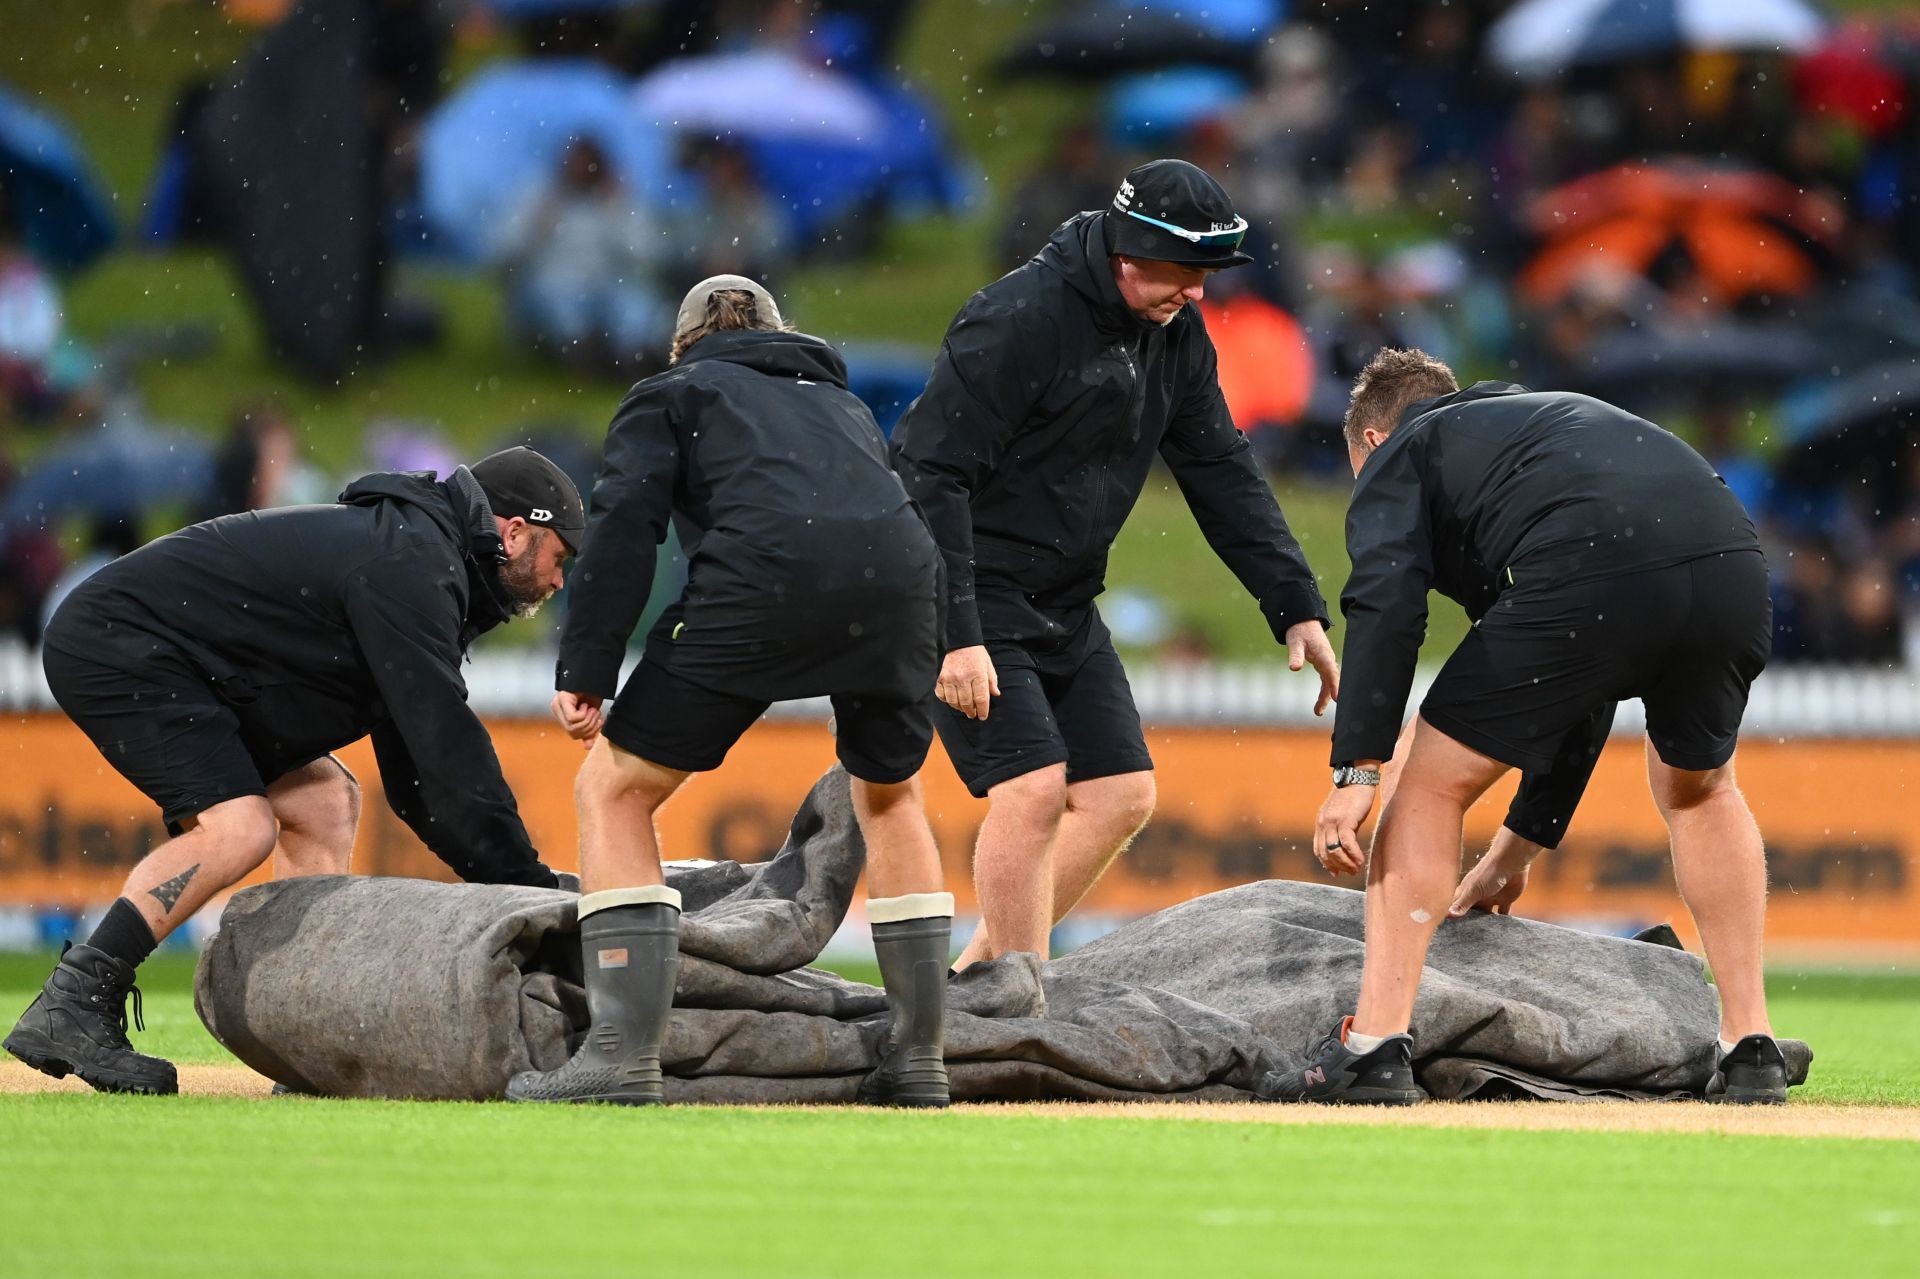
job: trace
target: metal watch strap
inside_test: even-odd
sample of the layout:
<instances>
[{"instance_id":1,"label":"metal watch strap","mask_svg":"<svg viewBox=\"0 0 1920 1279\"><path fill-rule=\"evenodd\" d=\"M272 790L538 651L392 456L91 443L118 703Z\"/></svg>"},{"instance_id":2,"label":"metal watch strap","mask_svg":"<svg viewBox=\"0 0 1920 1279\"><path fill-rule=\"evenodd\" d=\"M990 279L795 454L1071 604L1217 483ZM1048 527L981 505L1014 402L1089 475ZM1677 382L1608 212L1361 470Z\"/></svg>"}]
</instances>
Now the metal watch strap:
<instances>
[{"instance_id":1,"label":"metal watch strap","mask_svg":"<svg viewBox=\"0 0 1920 1279\"><path fill-rule=\"evenodd\" d=\"M1338 788L1352 785L1377 786L1381 785L1381 771L1376 769L1363 769L1351 766L1341 766L1333 770L1333 785Z\"/></svg>"}]
</instances>

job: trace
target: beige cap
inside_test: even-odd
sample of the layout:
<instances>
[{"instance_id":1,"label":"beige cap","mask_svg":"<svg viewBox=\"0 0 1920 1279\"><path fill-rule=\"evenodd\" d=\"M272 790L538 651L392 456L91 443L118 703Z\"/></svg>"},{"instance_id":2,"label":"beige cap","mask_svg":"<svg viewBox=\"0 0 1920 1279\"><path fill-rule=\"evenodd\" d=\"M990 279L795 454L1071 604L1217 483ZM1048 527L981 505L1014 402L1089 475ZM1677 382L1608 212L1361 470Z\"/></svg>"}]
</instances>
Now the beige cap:
<instances>
[{"instance_id":1,"label":"beige cap","mask_svg":"<svg viewBox=\"0 0 1920 1279\"><path fill-rule=\"evenodd\" d=\"M774 298L762 285L744 276L729 274L711 276L695 285L685 296L678 311L674 332L677 337L705 324L708 299L719 291L738 291L748 293L754 298L755 321L769 328L779 328L783 321Z\"/></svg>"}]
</instances>

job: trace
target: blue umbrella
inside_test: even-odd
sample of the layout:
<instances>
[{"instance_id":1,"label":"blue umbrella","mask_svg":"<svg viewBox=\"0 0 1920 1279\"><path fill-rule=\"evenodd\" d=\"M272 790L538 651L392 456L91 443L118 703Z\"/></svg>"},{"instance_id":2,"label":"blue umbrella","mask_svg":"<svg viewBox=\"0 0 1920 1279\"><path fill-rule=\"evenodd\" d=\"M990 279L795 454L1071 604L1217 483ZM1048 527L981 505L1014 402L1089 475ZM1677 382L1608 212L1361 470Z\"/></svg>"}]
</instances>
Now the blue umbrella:
<instances>
[{"instance_id":1,"label":"blue umbrella","mask_svg":"<svg viewBox=\"0 0 1920 1279\"><path fill-rule=\"evenodd\" d=\"M647 125L632 109L630 83L603 65L583 58L499 63L473 76L431 114L421 144L421 199L426 218L463 257L481 258L499 226L531 188L554 175L570 139L590 136L606 152L617 175L637 198L662 192L671 164L666 134Z\"/></svg>"},{"instance_id":2,"label":"blue umbrella","mask_svg":"<svg viewBox=\"0 0 1920 1279\"><path fill-rule=\"evenodd\" d=\"M42 261L59 268L73 270L85 265L114 242L114 229L111 211L81 149L55 119L0 87L0 185L5 187L7 205L31 252Z\"/></svg>"},{"instance_id":3,"label":"blue umbrella","mask_svg":"<svg viewBox=\"0 0 1920 1279\"><path fill-rule=\"evenodd\" d=\"M151 426L130 418L121 418L94 427L53 448L28 467L0 510L0 525L44 528L71 514L128 516L171 501L193 507L206 491L211 480L212 456L207 441L195 435Z\"/></svg>"},{"instance_id":4,"label":"blue umbrella","mask_svg":"<svg viewBox=\"0 0 1920 1279\"><path fill-rule=\"evenodd\" d=\"M1810 49L1818 43L1826 22L1807 0L1525 0L1508 11L1488 32L1488 50L1493 61L1505 69L1529 76L1549 75L1576 65L1601 64L1683 48L1796 52Z\"/></svg>"}]
</instances>

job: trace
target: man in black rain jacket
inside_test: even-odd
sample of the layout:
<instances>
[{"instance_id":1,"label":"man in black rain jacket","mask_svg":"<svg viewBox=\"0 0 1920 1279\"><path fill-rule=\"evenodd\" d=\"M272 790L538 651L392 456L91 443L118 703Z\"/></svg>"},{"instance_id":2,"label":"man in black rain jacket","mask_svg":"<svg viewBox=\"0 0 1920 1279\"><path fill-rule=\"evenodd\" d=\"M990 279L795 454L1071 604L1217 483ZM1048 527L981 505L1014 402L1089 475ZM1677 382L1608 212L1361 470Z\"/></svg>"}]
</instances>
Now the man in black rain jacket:
<instances>
[{"instance_id":1,"label":"man in black rain jacket","mask_svg":"<svg viewBox=\"0 0 1920 1279\"><path fill-rule=\"evenodd\" d=\"M895 432L895 466L928 515L946 562L947 613L935 725L963 781L992 804L976 848L974 877L984 919L960 963L1020 950L1046 954L1050 927L1078 902L1153 811L1152 763L1124 671L1093 601L1103 591L1108 551L1158 457L1168 466L1212 547L1254 598L1297 670L1310 661L1323 678L1318 711L1336 694L1337 672L1325 631L1326 609L1310 569L1221 394L1214 350L1197 307L1208 273L1253 261L1238 249L1247 226L1213 178L1182 160L1158 160L1131 171L1109 208L1067 220L1035 259L974 295L952 323L923 393Z\"/></svg>"},{"instance_id":2,"label":"man in black rain jacket","mask_svg":"<svg viewBox=\"0 0 1920 1279\"><path fill-rule=\"evenodd\" d=\"M1709 1101L1784 1102L1785 1062L1771 1034L1761 978L1766 869L1759 830L1734 780L1733 755L1750 685L1769 659L1771 626L1767 571L1750 517L1701 456L1660 427L1592 398L1485 381L1460 391L1449 368L1421 351L1385 350L1358 378L1345 426L1356 483L1346 530L1353 569L1342 603L1348 627L1342 698L1333 737L1334 788L1318 818L1315 853L1336 874L1368 873L1365 965L1356 1013L1313 1049L1306 1068L1275 1080L1279 1094L1309 1101L1410 1103L1424 1096L1412 1078L1411 1016L1427 946L1442 917L1480 907L1506 913L1524 888L1529 862L1558 841L1586 786L1620 700L1638 696L1646 706L1649 782L1671 836L1676 880L1699 928L1721 997L1721 1026ZM1432 589L1461 602L1475 625L1444 667L1395 753ZM1457 859L1464 812L1511 767L1524 776L1503 830L1463 883ZM1398 769L1368 860L1357 840L1390 756Z\"/></svg>"},{"instance_id":3,"label":"man in black rain jacket","mask_svg":"<svg viewBox=\"0 0 1920 1279\"><path fill-rule=\"evenodd\" d=\"M440 482L428 473L370 475L347 487L338 504L235 514L179 530L115 561L78 586L57 611L45 635L43 661L55 699L117 770L159 806L174 837L143 858L86 945L71 948L4 1044L14 1055L55 1076L75 1073L100 1090L170 1094L178 1089L172 1064L134 1052L125 1037L125 1003L138 964L198 907L273 856L276 876L347 872L357 822L359 786L330 752L371 733L389 804L437 855L468 881L558 886L530 843L484 726L467 705L459 665L472 639L514 615L530 616L563 582L562 561L583 540L584 510L572 482L545 457L521 447L490 456Z\"/></svg>"},{"instance_id":4,"label":"man in black rain jacket","mask_svg":"<svg viewBox=\"0 0 1920 1279\"><path fill-rule=\"evenodd\" d=\"M937 667L939 554L924 521L888 465L884 441L868 409L848 390L845 362L826 342L791 330L767 289L747 278L722 274L694 286L678 313L669 369L636 385L614 414L593 496L591 534L576 575L556 676L555 717L590 748L575 786L581 836L583 972L593 1032L560 1070L523 1073L509 1084L510 1101L658 1104L665 1096L659 1055L678 970L679 894L664 883L654 815L694 773L712 770L774 700L830 696L838 755L851 777L852 806L867 847L868 917L892 1017L889 1047L858 1091L864 1101L938 1108L950 1099L941 1041L953 897L945 891L916 776L932 741L927 704ZM628 641L649 599L656 557L672 519L689 561L686 588L651 631L644 656L609 708Z\"/></svg>"}]
</instances>

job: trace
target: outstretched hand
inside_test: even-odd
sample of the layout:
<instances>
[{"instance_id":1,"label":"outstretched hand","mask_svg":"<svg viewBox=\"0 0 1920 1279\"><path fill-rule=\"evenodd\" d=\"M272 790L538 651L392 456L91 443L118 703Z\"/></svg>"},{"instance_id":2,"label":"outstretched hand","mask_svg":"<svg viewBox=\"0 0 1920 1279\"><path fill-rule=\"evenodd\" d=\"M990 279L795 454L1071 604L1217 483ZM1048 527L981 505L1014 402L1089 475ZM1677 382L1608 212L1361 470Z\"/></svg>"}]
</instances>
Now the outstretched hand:
<instances>
[{"instance_id":1,"label":"outstretched hand","mask_svg":"<svg viewBox=\"0 0 1920 1279\"><path fill-rule=\"evenodd\" d=\"M1321 677L1321 686L1314 710L1315 715L1322 715L1329 704L1337 700L1339 693L1339 670L1337 660L1324 625L1316 619L1289 626L1285 634L1289 655L1289 670L1298 671L1310 663Z\"/></svg>"}]
</instances>

